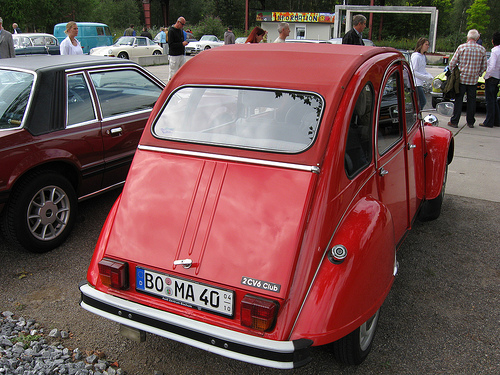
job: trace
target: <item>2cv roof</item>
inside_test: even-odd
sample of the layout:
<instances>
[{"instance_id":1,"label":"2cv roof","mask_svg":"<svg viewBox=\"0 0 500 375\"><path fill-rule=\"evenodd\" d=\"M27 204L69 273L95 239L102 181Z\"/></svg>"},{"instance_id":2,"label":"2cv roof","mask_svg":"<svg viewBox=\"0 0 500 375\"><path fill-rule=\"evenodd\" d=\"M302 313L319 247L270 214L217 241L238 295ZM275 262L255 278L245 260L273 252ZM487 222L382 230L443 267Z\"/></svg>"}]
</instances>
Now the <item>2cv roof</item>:
<instances>
[{"instance_id":1,"label":"2cv roof","mask_svg":"<svg viewBox=\"0 0 500 375\"><path fill-rule=\"evenodd\" d=\"M175 87L186 84L237 85L276 88L300 89L319 93L325 95L333 90L342 90L350 80L358 67L371 58L376 55L390 52L394 54L398 54L397 50L384 47L371 47L343 45L299 43L287 44L261 43L259 44L227 45L217 49L207 50L188 61L184 66L189 68L189 75L179 74L173 78L172 83Z\"/></svg>"},{"instance_id":2,"label":"2cv roof","mask_svg":"<svg viewBox=\"0 0 500 375\"><path fill-rule=\"evenodd\" d=\"M189 60L170 81L152 113L149 126L154 126L155 118L161 111L170 94L180 88L190 86L243 87L286 90L308 92L318 94L325 100L319 133L313 146L297 154L271 154L256 156L255 151L241 150L236 151L230 148L218 148L217 153L249 157L266 158L270 160L303 164L318 164L322 158L340 102L348 85L358 78L353 79L360 67L369 62L370 66L381 62L382 73L386 66L396 59L404 59L400 52L392 48L303 43L275 43L261 44L229 45L203 52ZM161 139L155 139L152 131L146 131L141 141L141 145L154 146L162 146L172 148L186 148L182 143ZM191 151L213 152L213 147L192 143L189 147Z\"/></svg>"}]
</instances>

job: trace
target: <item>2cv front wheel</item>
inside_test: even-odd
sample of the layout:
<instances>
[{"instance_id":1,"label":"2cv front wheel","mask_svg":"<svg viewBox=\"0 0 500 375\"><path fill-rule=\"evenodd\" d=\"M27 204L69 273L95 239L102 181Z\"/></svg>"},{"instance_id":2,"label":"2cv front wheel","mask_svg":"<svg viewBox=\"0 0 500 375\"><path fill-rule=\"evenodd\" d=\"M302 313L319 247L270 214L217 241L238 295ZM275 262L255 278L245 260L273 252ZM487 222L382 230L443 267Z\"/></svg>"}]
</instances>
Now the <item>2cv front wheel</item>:
<instances>
[{"instance_id":1,"label":"2cv front wheel","mask_svg":"<svg viewBox=\"0 0 500 375\"><path fill-rule=\"evenodd\" d=\"M348 335L338 340L333 343L333 353L336 360L342 363L350 365L359 365L364 361L370 352L377 327L380 313L380 308L374 315L359 327Z\"/></svg>"}]
</instances>

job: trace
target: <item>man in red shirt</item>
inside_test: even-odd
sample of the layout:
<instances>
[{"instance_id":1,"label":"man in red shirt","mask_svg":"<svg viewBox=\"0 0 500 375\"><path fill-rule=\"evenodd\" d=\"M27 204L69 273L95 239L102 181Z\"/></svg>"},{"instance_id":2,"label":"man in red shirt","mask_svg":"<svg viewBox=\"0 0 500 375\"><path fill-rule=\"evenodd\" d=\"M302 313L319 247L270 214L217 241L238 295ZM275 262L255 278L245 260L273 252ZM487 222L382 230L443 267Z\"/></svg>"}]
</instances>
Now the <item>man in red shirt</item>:
<instances>
[{"instance_id":1,"label":"man in red shirt","mask_svg":"<svg viewBox=\"0 0 500 375\"><path fill-rule=\"evenodd\" d=\"M476 100L476 86L479 78L487 67L486 48L476 43L480 36L479 32L475 29L471 29L468 33L466 43L460 45L455 52L449 66L451 72L457 65L460 72L460 90L458 96L455 98L454 111L453 115L448 123L449 127L458 128L458 124L461 114L464 94L467 93L467 110L466 119L468 127L473 128L475 122Z\"/></svg>"}]
</instances>

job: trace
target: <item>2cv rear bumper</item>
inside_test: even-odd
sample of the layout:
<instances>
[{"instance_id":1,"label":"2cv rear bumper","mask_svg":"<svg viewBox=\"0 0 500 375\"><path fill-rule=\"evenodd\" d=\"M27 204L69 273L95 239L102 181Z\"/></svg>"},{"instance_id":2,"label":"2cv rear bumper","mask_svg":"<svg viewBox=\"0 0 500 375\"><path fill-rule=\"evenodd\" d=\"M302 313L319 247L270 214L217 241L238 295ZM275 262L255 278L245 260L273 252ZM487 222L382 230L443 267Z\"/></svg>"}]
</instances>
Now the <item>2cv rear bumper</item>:
<instances>
[{"instance_id":1,"label":"2cv rear bumper","mask_svg":"<svg viewBox=\"0 0 500 375\"><path fill-rule=\"evenodd\" d=\"M258 365L276 368L289 369L302 366L310 362L309 348L312 344L313 340L303 339L292 341L275 341L238 332L215 326L180 316L123 299L99 291L85 283L80 283L81 297L80 304L85 310L127 326L151 333L180 342L230 358Z\"/></svg>"}]
</instances>

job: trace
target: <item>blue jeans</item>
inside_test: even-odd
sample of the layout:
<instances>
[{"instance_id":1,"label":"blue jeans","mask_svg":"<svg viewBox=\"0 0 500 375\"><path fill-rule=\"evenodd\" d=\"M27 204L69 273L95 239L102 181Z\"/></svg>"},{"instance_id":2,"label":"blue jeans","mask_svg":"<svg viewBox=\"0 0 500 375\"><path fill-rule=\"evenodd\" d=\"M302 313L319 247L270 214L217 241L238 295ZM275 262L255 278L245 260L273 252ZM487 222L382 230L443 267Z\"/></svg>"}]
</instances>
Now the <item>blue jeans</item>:
<instances>
[{"instance_id":1,"label":"blue jeans","mask_svg":"<svg viewBox=\"0 0 500 375\"><path fill-rule=\"evenodd\" d=\"M426 103L426 99L424 90L422 86L417 86L416 88L417 90L419 105L421 111L424 107Z\"/></svg>"},{"instance_id":2,"label":"blue jeans","mask_svg":"<svg viewBox=\"0 0 500 375\"><path fill-rule=\"evenodd\" d=\"M490 127L496 126L500 126L500 110L497 99L499 79L492 77L486 80L485 90L486 102L486 117L484 121L484 125Z\"/></svg>"},{"instance_id":3,"label":"blue jeans","mask_svg":"<svg viewBox=\"0 0 500 375\"><path fill-rule=\"evenodd\" d=\"M455 97L454 107L454 111L453 115L449 121L453 124L458 124L459 122L462 110L464 93L467 93L467 109L466 120L468 125L474 125L475 121L476 101L476 85L469 85L459 84L459 95Z\"/></svg>"}]
</instances>

